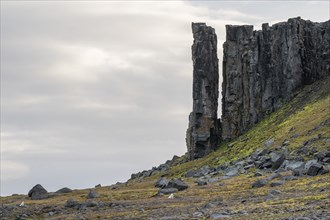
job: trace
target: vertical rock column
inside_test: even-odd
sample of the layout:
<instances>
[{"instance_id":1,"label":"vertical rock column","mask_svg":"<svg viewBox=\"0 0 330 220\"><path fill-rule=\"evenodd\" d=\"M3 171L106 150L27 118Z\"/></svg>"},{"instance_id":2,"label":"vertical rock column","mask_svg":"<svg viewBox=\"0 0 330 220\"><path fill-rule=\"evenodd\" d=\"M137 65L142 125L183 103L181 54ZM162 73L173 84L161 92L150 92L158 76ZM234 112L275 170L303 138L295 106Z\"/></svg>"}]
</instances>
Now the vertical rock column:
<instances>
[{"instance_id":1,"label":"vertical rock column","mask_svg":"<svg viewBox=\"0 0 330 220\"><path fill-rule=\"evenodd\" d=\"M269 26L267 23L262 25L262 30L254 31L253 26L247 25L238 26L232 25L226 25L226 41L224 44L223 66L222 105L222 140L232 139L241 135L248 131L252 126L260 121L272 112L277 111L282 105L290 100L294 94L303 86L329 76L330 70L330 21L319 23L304 20L298 17L290 19L286 22L282 22Z\"/></svg>"},{"instance_id":2,"label":"vertical rock column","mask_svg":"<svg viewBox=\"0 0 330 220\"><path fill-rule=\"evenodd\" d=\"M217 49L217 37L213 28L208 26L204 23L192 23L192 29L194 40L192 47L193 73L193 110L189 116L189 126L187 132L186 141L190 160L202 157L217 148L220 136L220 122L217 117L218 101L218 83L219 79Z\"/></svg>"}]
</instances>

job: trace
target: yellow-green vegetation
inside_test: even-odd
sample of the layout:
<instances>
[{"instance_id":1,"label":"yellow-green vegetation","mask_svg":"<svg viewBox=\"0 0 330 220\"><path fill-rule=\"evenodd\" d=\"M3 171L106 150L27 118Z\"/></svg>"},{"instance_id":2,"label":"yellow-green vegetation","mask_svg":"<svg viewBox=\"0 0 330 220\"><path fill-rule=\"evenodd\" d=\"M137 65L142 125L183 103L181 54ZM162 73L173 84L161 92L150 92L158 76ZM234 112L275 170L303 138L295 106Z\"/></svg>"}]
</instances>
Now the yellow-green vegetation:
<instances>
[{"instance_id":1,"label":"yellow-green vegetation","mask_svg":"<svg viewBox=\"0 0 330 220\"><path fill-rule=\"evenodd\" d=\"M320 125L330 119L330 81L329 79L322 82L318 82L306 87L295 96L293 100L285 105L278 111L268 116L245 134L236 139L231 142L226 142L221 144L218 150L201 159L189 162L172 168L167 174L168 176L179 177L184 175L189 169L200 168L205 165L214 166L233 161L246 157L259 148L263 148L263 144L272 137L275 141L272 148L282 145L285 140L291 141L287 148L291 152L304 145L305 142L321 135L324 138L313 141L313 147L318 151L330 149L330 143L323 140L330 137L330 130L329 123L322 126ZM295 134L299 135L295 138L290 138ZM160 174L153 178L159 178ZM233 145L230 147L227 145Z\"/></svg>"},{"instance_id":2,"label":"yellow-green vegetation","mask_svg":"<svg viewBox=\"0 0 330 220\"><path fill-rule=\"evenodd\" d=\"M183 163L173 166L168 170L144 179L138 179L113 187L103 187L94 189L100 194L100 198L92 199L104 205L97 207L90 207L80 210L76 208L65 208L66 201L70 198L82 203L87 201L88 190L76 190L70 193L58 195L48 199L36 201L31 200L25 195L20 195L0 198L3 206L17 206L23 199L28 208L21 209L16 207L13 212L21 213L30 212L29 219L149 219L160 219L167 216L167 219L192 219L195 212L204 212L202 218L210 218L210 213L231 211L230 219L284 219L288 217L297 216L325 215L330 214L330 173L312 177L300 177L296 180L287 181L282 185L271 188L270 183L278 180L269 181L266 186L259 188L252 188L251 184L259 178L267 178L271 173L261 177L255 177L251 168L250 173L214 182L204 186L197 186L194 178L184 178L184 174L189 170L198 169L206 165L213 166L231 162L248 156L257 149L264 147L265 141L274 138L273 149L282 144L286 140L290 141L287 147L289 153L294 154L307 142L309 147L313 147L317 151L330 149L330 93L329 80L325 80L306 87L295 96L292 101L283 106L280 110L268 116L245 134L230 142L222 143L218 150L200 159ZM189 189L175 193L175 199L169 199L168 195L156 196L158 189L154 187L155 181L161 176L166 176L167 178L180 177L189 185ZM204 206L213 201L218 201L217 205L203 209ZM61 210L52 215L46 214L54 210ZM185 155L176 161L184 161ZM314 155L305 155L307 160ZM276 189L279 194L270 194ZM283 172L282 175L291 175Z\"/></svg>"}]
</instances>

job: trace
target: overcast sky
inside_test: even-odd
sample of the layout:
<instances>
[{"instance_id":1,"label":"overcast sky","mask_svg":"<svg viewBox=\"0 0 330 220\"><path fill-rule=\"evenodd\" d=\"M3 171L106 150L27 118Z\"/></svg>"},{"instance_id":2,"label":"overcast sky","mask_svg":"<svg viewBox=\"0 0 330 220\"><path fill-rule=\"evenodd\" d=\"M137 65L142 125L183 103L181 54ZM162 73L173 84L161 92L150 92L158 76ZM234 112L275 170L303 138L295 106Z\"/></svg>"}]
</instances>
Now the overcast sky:
<instances>
[{"instance_id":1,"label":"overcast sky","mask_svg":"<svg viewBox=\"0 0 330 220\"><path fill-rule=\"evenodd\" d=\"M191 22L205 22L215 28L218 36L218 54L221 67L222 55L222 44L225 38L224 24L253 24L258 28L265 22L273 23L297 16L315 21L324 21L329 19L329 2L301 2L275 1L271 2L179 1L101 1L97 2L79 1L1 1L1 195L8 195L14 193L25 193L36 184L40 183L49 191L55 191L66 186L74 189L92 187L97 184L107 185L128 179L132 173L158 165L175 156L186 153L185 134L188 123L188 116L192 108L192 74L191 47L192 41Z\"/></svg>"}]
</instances>

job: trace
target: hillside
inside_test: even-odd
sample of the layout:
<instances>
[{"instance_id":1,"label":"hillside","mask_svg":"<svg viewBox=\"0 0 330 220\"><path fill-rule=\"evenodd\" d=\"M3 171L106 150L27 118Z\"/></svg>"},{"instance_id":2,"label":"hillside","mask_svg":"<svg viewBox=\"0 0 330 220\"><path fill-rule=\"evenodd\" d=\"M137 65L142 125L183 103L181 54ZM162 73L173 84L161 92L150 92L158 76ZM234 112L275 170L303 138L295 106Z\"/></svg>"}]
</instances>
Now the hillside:
<instances>
[{"instance_id":1,"label":"hillside","mask_svg":"<svg viewBox=\"0 0 330 220\"><path fill-rule=\"evenodd\" d=\"M1 197L1 219L179 219L288 219L330 219L330 176L329 172L330 158L330 81L329 76L326 80L318 81L311 85L306 86L294 95L293 99L276 112L268 116L246 133L230 142L223 142L218 150L202 158L192 161L187 160L187 155L176 157L157 168L132 175L132 179L125 183L95 188L88 199L90 189L76 190L66 193L47 193L47 198L40 200L32 200L26 195L15 195L7 197ZM189 187L184 190L173 193L173 197L168 199L169 195L159 194L155 184L161 176L169 180L180 177ZM20 207L22 200L24 205Z\"/></svg>"}]
</instances>

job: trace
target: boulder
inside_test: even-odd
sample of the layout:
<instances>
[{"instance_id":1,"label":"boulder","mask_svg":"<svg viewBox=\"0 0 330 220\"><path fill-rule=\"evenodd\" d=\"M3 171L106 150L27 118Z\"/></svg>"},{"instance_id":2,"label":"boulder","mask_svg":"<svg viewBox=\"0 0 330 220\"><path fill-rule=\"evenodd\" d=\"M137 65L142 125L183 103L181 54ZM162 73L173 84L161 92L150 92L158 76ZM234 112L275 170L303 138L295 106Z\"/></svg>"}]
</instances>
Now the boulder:
<instances>
[{"instance_id":1,"label":"boulder","mask_svg":"<svg viewBox=\"0 0 330 220\"><path fill-rule=\"evenodd\" d=\"M317 164L318 163L317 159L314 159L307 161L305 165L305 170L309 170L309 169L313 164Z\"/></svg>"},{"instance_id":2,"label":"boulder","mask_svg":"<svg viewBox=\"0 0 330 220\"><path fill-rule=\"evenodd\" d=\"M86 207L98 207L99 205L100 204L96 201L88 201L85 203Z\"/></svg>"},{"instance_id":3,"label":"boulder","mask_svg":"<svg viewBox=\"0 0 330 220\"><path fill-rule=\"evenodd\" d=\"M59 193L60 194L65 193L69 193L73 191L69 188L65 187L63 188L62 188L56 191L55 193Z\"/></svg>"},{"instance_id":4,"label":"boulder","mask_svg":"<svg viewBox=\"0 0 330 220\"><path fill-rule=\"evenodd\" d=\"M46 190L39 184L35 185L28 193L28 196L33 200L39 200L48 198L48 194L47 190Z\"/></svg>"},{"instance_id":5,"label":"boulder","mask_svg":"<svg viewBox=\"0 0 330 220\"><path fill-rule=\"evenodd\" d=\"M196 182L198 186L200 186L207 185L207 181L203 180L197 180Z\"/></svg>"},{"instance_id":6,"label":"boulder","mask_svg":"<svg viewBox=\"0 0 330 220\"><path fill-rule=\"evenodd\" d=\"M197 172L193 170L189 170L185 175L186 178L193 177Z\"/></svg>"},{"instance_id":7,"label":"boulder","mask_svg":"<svg viewBox=\"0 0 330 220\"><path fill-rule=\"evenodd\" d=\"M71 208L76 207L80 205L80 203L76 201L71 198L69 199L68 199L65 206L69 208Z\"/></svg>"},{"instance_id":8,"label":"boulder","mask_svg":"<svg viewBox=\"0 0 330 220\"><path fill-rule=\"evenodd\" d=\"M188 188L188 185L181 180L179 179L172 179L174 180L170 180L167 185L166 188L175 188L179 190L180 191L184 190Z\"/></svg>"},{"instance_id":9,"label":"boulder","mask_svg":"<svg viewBox=\"0 0 330 220\"><path fill-rule=\"evenodd\" d=\"M282 164L285 161L286 157L284 153L280 153L272 152L270 155L271 158L272 168L274 170L278 169Z\"/></svg>"},{"instance_id":10,"label":"boulder","mask_svg":"<svg viewBox=\"0 0 330 220\"><path fill-rule=\"evenodd\" d=\"M280 177L282 176L278 173L273 173L267 178L269 181Z\"/></svg>"},{"instance_id":11,"label":"boulder","mask_svg":"<svg viewBox=\"0 0 330 220\"><path fill-rule=\"evenodd\" d=\"M281 194L281 191L277 190L272 190L271 189L270 194L275 195Z\"/></svg>"},{"instance_id":12,"label":"boulder","mask_svg":"<svg viewBox=\"0 0 330 220\"><path fill-rule=\"evenodd\" d=\"M264 186L267 185L267 180L265 179L258 179L256 182L252 183L252 188L259 188Z\"/></svg>"},{"instance_id":13,"label":"boulder","mask_svg":"<svg viewBox=\"0 0 330 220\"><path fill-rule=\"evenodd\" d=\"M323 167L321 164L317 163L314 163L310 165L307 171L307 175L312 176L316 176L318 173Z\"/></svg>"},{"instance_id":14,"label":"boulder","mask_svg":"<svg viewBox=\"0 0 330 220\"><path fill-rule=\"evenodd\" d=\"M299 176L303 175L305 166L305 163L301 161L289 160L285 160L282 166L287 170L289 170L293 171L295 175Z\"/></svg>"},{"instance_id":15,"label":"boulder","mask_svg":"<svg viewBox=\"0 0 330 220\"><path fill-rule=\"evenodd\" d=\"M231 176L229 177L236 176L237 176L239 172L238 168L233 166L234 167L228 167L224 172L225 176Z\"/></svg>"},{"instance_id":16,"label":"boulder","mask_svg":"<svg viewBox=\"0 0 330 220\"><path fill-rule=\"evenodd\" d=\"M178 192L178 189L174 188L162 188L164 189L160 189L158 192L158 194L170 194Z\"/></svg>"},{"instance_id":17,"label":"boulder","mask_svg":"<svg viewBox=\"0 0 330 220\"><path fill-rule=\"evenodd\" d=\"M167 187L167 186L169 182L170 181L165 178L164 177L160 178L155 184L155 187L159 188L163 188Z\"/></svg>"},{"instance_id":18,"label":"boulder","mask_svg":"<svg viewBox=\"0 0 330 220\"><path fill-rule=\"evenodd\" d=\"M88 199L98 198L100 196L94 189L90 189L90 190L87 196Z\"/></svg>"},{"instance_id":19,"label":"boulder","mask_svg":"<svg viewBox=\"0 0 330 220\"><path fill-rule=\"evenodd\" d=\"M286 182L284 181L275 181L277 182L273 182L269 185L272 187L280 186L284 184Z\"/></svg>"}]
</instances>

